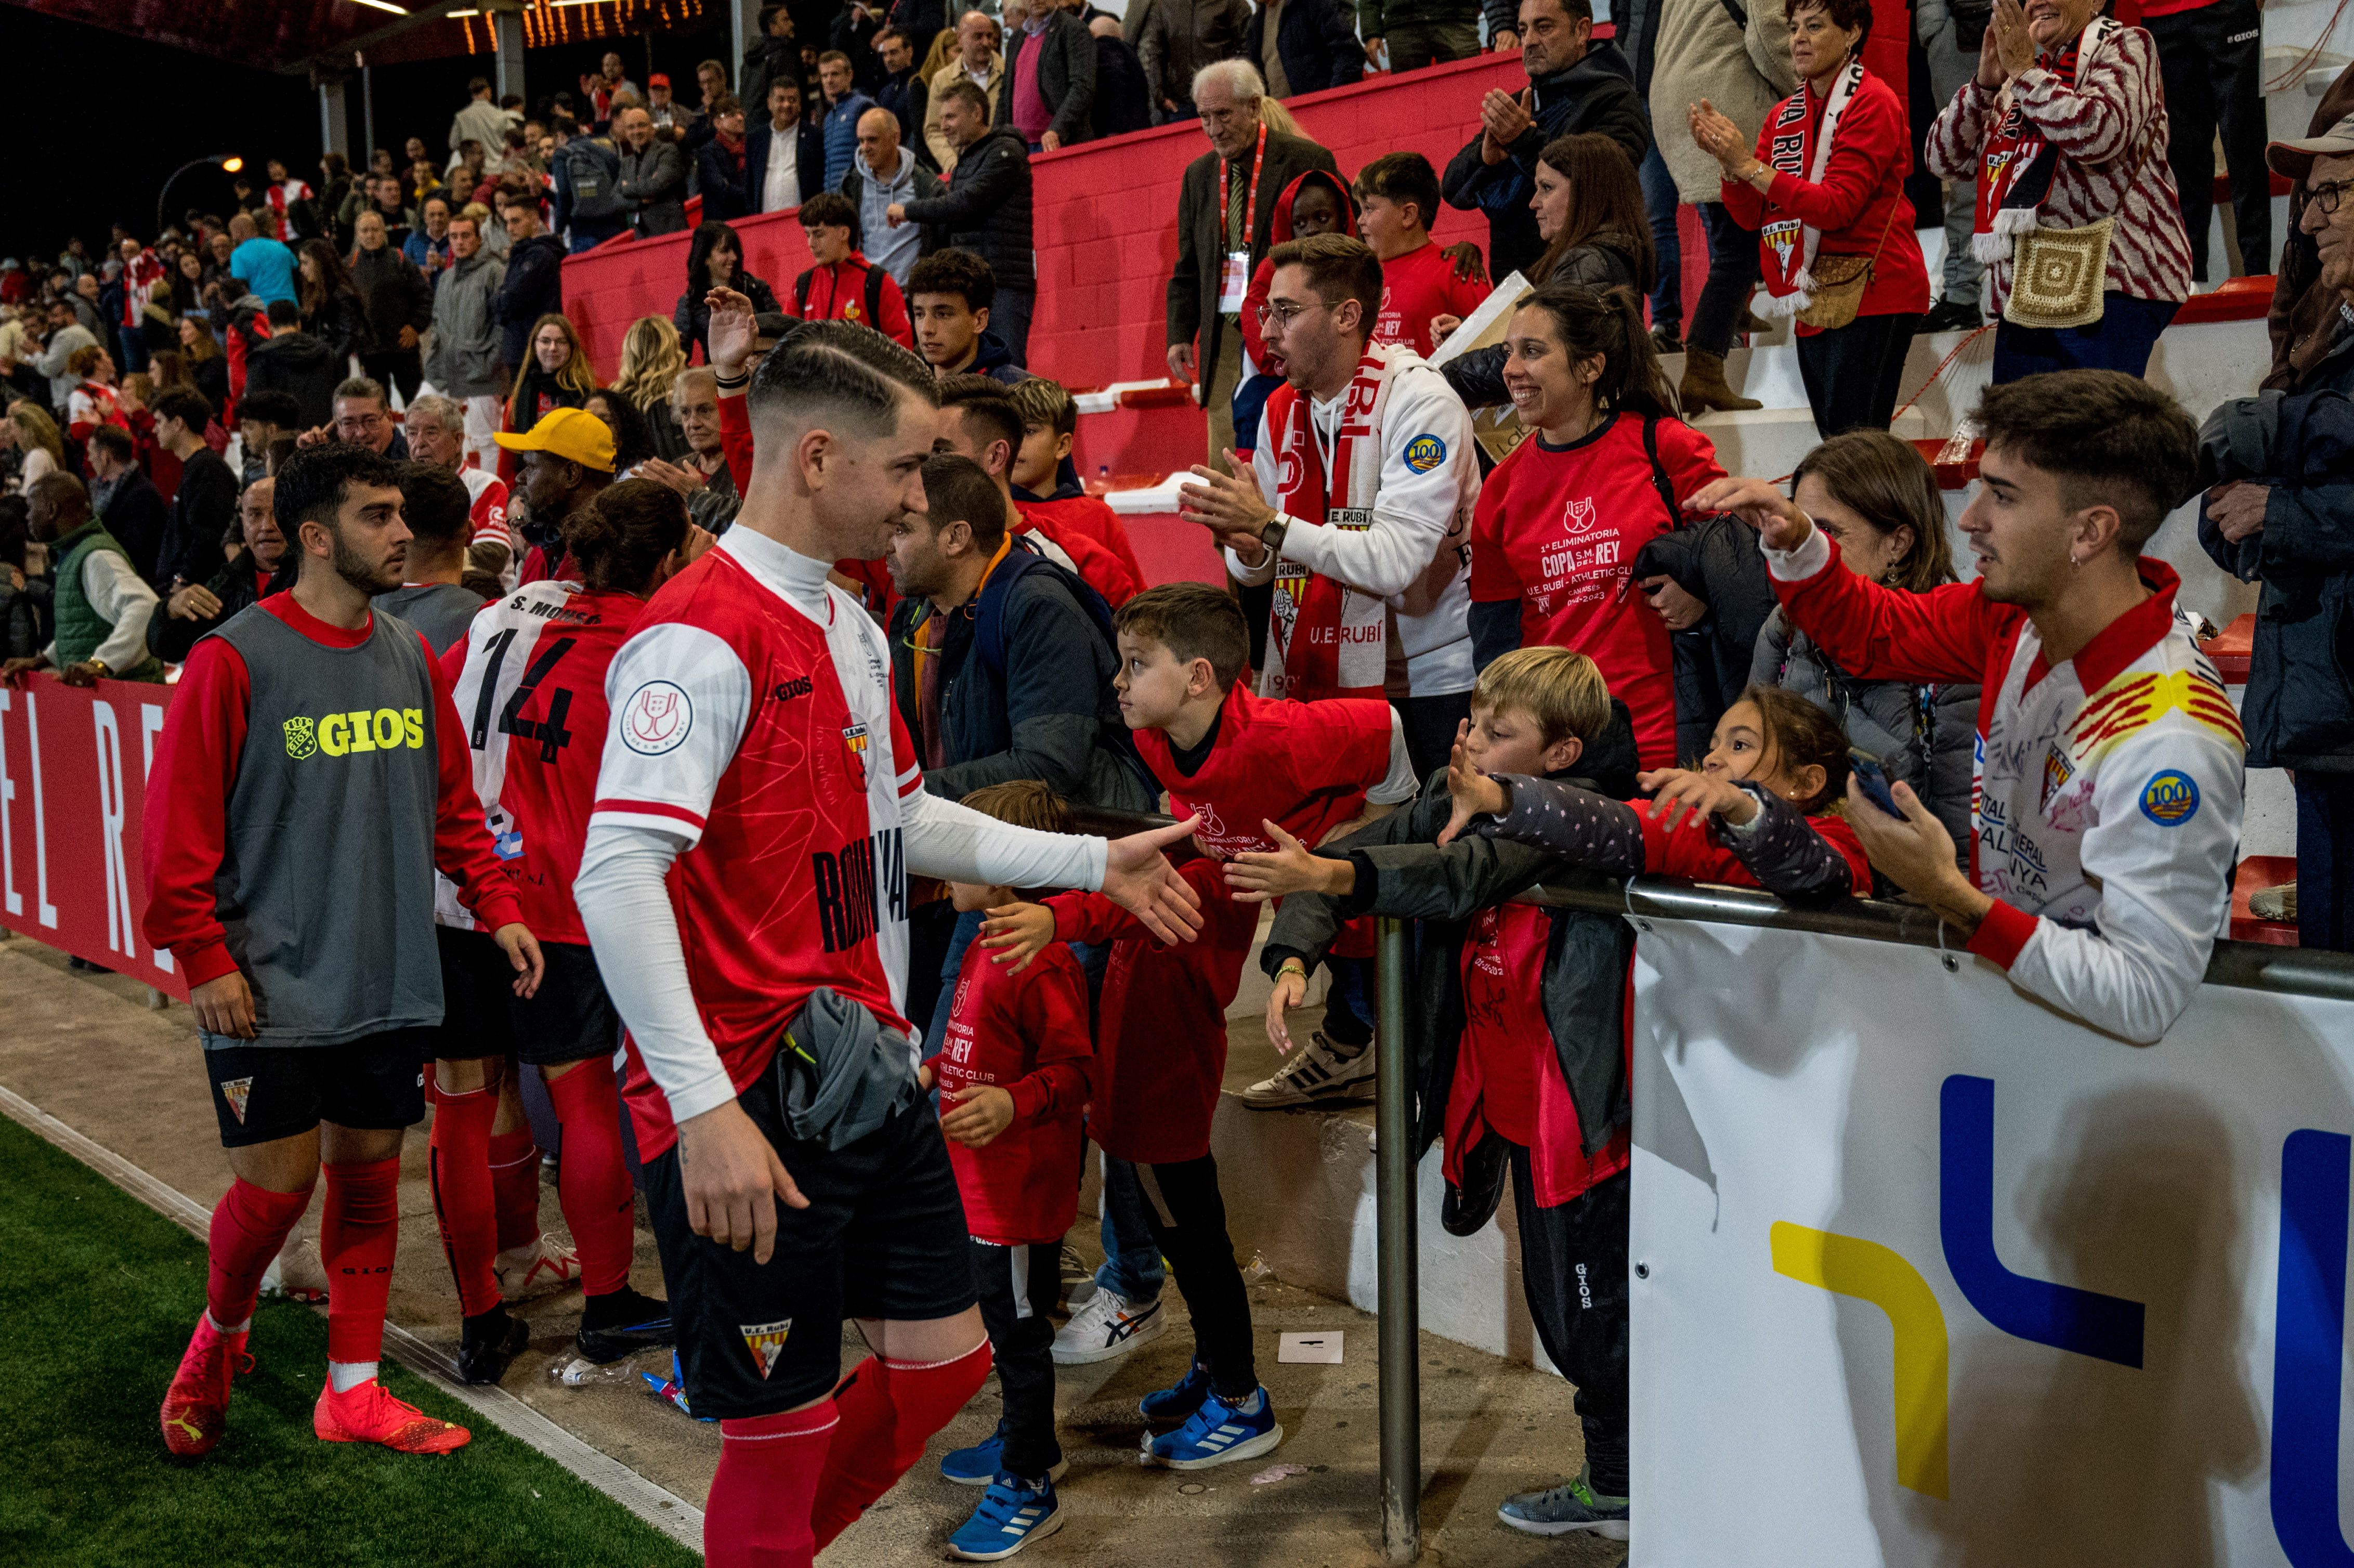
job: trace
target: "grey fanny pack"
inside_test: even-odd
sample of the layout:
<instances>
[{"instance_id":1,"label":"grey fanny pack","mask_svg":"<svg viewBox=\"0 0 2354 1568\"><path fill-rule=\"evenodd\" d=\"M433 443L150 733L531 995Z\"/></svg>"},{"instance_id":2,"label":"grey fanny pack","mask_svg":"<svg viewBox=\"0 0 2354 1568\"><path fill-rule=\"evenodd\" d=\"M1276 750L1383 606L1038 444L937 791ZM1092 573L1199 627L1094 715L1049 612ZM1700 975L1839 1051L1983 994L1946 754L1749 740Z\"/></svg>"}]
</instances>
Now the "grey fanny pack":
<instances>
[{"instance_id":1,"label":"grey fanny pack","mask_svg":"<svg viewBox=\"0 0 2354 1568\"><path fill-rule=\"evenodd\" d=\"M880 1129L893 1114L919 1097L913 1053L907 1035L884 1026L869 1009L822 986L812 992L785 1030L774 1059L786 1131L792 1140L814 1144L829 1151L842 1149Z\"/></svg>"}]
</instances>

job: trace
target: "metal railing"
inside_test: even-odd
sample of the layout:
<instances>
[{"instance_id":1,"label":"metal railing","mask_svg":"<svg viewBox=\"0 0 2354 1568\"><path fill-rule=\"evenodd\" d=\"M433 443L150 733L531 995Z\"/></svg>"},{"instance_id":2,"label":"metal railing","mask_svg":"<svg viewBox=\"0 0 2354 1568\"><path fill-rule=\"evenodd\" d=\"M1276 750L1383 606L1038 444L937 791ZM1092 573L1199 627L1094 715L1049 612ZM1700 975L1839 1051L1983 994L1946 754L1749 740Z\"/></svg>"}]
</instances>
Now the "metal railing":
<instances>
[{"instance_id":1,"label":"metal railing","mask_svg":"<svg viewBox=\"0 0 2354 1568\"><path fill-rule=\"evenodd\" d=\"M1418 1235L1411 1066L1406 1040L1407 921L1384 917L1378 920L1376 1054L1377 1356L1381 1547L1385 1563L1411 1564L1421 1552L1420 1497ZM1887 901L1849 898L1802 906L1787 904L1763 891L1660 878L1614 878L1574 874L1521 894L1514 902L1627 916L1643 933L1657 920L1690 920L1809 932L1938 949L1949 972L1958 970L1965 953L1958 938L1924 907ZM2216 943L2203 980L2208 984L2354 1001L2354 956L2228 940ZM1170 823L1170 817L1073 808L1076 830L1113 837Z\"/></svg>"}]
</instances>

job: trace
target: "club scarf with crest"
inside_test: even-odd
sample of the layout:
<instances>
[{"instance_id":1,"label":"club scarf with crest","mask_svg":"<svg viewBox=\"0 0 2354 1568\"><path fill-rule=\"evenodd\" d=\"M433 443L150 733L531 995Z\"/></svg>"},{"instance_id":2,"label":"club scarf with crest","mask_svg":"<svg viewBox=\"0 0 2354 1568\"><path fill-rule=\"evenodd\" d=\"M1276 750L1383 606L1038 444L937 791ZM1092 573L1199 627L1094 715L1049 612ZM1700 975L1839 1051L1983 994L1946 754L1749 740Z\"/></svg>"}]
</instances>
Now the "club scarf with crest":
<instances>
[{"instance_id":1,"label":"club scarf with crest","mask_svg":"<svg viewBox=\"0 0 2354 1568\"><path fill-rule=\"evenodd\" d=\"M1862 62L1851 58L1839 72L1827 95L1824 111L1819 124L1809 127L1808 85L1801 80L1797 91L1776 107L1773 119L1770 165L1777 172L1818 185L1823 182L1841 117L1864 79ZM1760 309L1770 317L1792 316L1810 306L1816 282L1811 270L1821 238L1820 231L1776 207L1769 197L1760 233L1768 297Z\"/></svg>"},{"instance_id":2,"label":"club scarf with crest","mask_svg":"<svg viewBox=\"0 0 2354 1568\"><path fill-rule=\"evenodd\" d=\"M1388 610L1385 601L1287 559L1278 562L1260 695L1309 701L1334 697L1383 697L1384 689ZM1288 383L1276 388L1263 416L1278 454L1278 511L1297 520L1358 531L1370 526L1382 466L1380 433L1389 392L1389 348L1369 347L1347 388L1332 449L1326 451L1314 427L1310 398Z\"/></svg>"},{"instance_id":3,"label":"club scarf with crest","mask_svg":"<svg viewBox=\"0 0 2354 1568\"><path fill-rule=\"evenodd\" d=\"M1977 186L1972 252L1984 264L2010 260L2017 235L2036 228L2039 209L2049 195L2060 156L2039 128L2022 115L2012 101L2012 87L2006 84L1995 104L1994 127L1985 141ZM2113 18L2096 16L2055 55L2039 55L2036 63L2072 89L2121 26Z\"/></svg>"}]
</instances>

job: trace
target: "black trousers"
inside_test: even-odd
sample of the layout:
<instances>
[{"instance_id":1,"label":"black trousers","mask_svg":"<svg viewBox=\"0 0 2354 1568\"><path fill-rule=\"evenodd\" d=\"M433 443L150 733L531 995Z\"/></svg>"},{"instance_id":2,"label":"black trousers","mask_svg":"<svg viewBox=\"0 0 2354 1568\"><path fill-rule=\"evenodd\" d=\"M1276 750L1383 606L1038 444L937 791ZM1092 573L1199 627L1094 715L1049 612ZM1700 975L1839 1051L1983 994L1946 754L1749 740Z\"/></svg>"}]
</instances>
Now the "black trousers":
<instances>
[{"instance_id":1,"label":"black trousers","mask_svg":"<svg viewBox=\"0 0 2354 1568\"><path fill-rule=\"evenodd\" d=\"M363 355L359 357L365 374L388 387L397 389L405 406L416 397L422 379L421 362L419 349L411 348Z\"/></svg>"},{"instance_id":2,"label":"black trousers","mask_svg":"<svg viewBox=\"0 0 2354 1568\"><path fill-rule=\"evenodd\" d=\"M1172 1164L1136 1164L1153 1240L1171 1267L1192 1318L1198 1359L1206 1366L1217 1395L1233 1402L1246 1399L1258 1388L1247 1293L1234 1257L1214 1157L1206 1155L1198 1160Z\"/></svg>"},{"instance_id":3,"label":"black trousers","mask_svg":"<svg viewBox=\"0 0 2354 1568\"><path fill-rule=\"evenodd\" d=\"M1761 279L1758 230L1743 228L1723 203L1702 203L1701 213L1710 249L1710 269L1694 310L1686 340L1690 349L1722 356L1729 351L1736 333L1741 329L1749 298Z\"/></svg>"},{"instance_id":4,"label":"black trousers","mask_svg":"<svg viewBox=\"0 0 2354 1568\"><path fill-rule=\"evenodd\" d=\"M1888 429L1902 389L1902 373L1918 315L1901 313L1860 316L1843 327L1796 338L1799 366L1819 434L1825 439L1852 429Z\"/></svg>"},{"instance_id":5,"label":"black trousers","mask_svg":"<svg viewBox=\"0 0 2354 1568\"><path fill-rule=\"evenodd\" d=\"M2261 13L2255 0L2217 0L2198 9L2144 19L2157 47L2171 137L2167 152L2178 186L2196 281L2208 281L2215 138L2220 125L2238 241L2248 274L2267 275L2272 270L2272 207L2265 153L2268 132L2262 90Z\"/></svg>"},{"instance_id":6,"label":"black trousers","mask_svg":"<svg viewBox=\"0 0 2354 1568\"><path fill-rule=\"evenodd\" d=\"M1055 1432L1054 1324L1047 1315L1060 1287L1058 1245L999 1245L973 1239L970 1245L980 1308L991 1344L1002 1395L1003 1469L1028 1481L1044 1477L1063 1457Z\"/></svg>"},{"instance_id":7,"label":"black trousers","mask_svg":"<svg viewBox=\"0 0 2354 1568\"><path fill-rule=\"evenodd\" d=\"M1555 1366L1574 1385L1593 1488L1604 1495L1628 1496L1629 1380L1628 1273L1630 1173L1623 1171L1566 1203L1542 1208L1533 1202L1529 1150L1511 1144L1510 1155L1515 1209L1522 1244L1523 1292L1541 1342Z\"/></svg>"}]
</instances>

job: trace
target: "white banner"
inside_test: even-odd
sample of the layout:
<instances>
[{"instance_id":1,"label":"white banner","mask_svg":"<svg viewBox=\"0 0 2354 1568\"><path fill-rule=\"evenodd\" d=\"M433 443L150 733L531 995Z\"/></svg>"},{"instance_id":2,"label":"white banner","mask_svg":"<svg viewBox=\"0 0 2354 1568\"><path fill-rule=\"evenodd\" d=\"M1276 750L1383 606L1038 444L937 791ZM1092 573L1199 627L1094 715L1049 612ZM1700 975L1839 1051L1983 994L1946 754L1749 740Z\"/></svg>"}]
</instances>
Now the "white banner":
<instances>
[{"instance_id":1,"label":"white banner","mask_svg":"<svg viewBox=\"0 0 2354 1568\"><path fill-rule=\"evenodd\" d=\"M1846 1568L1850 1565L2354 1565L2340 1478L2349 1158L2354 1130L2354 1004L2208 987L2159 1045L2137 1048L2084 1028L2018 993L1991 965L1890 943L1661 920L1640 940L1637 974L1633 1265L1634 1568Z\"/></svg>"}]
</instances>

